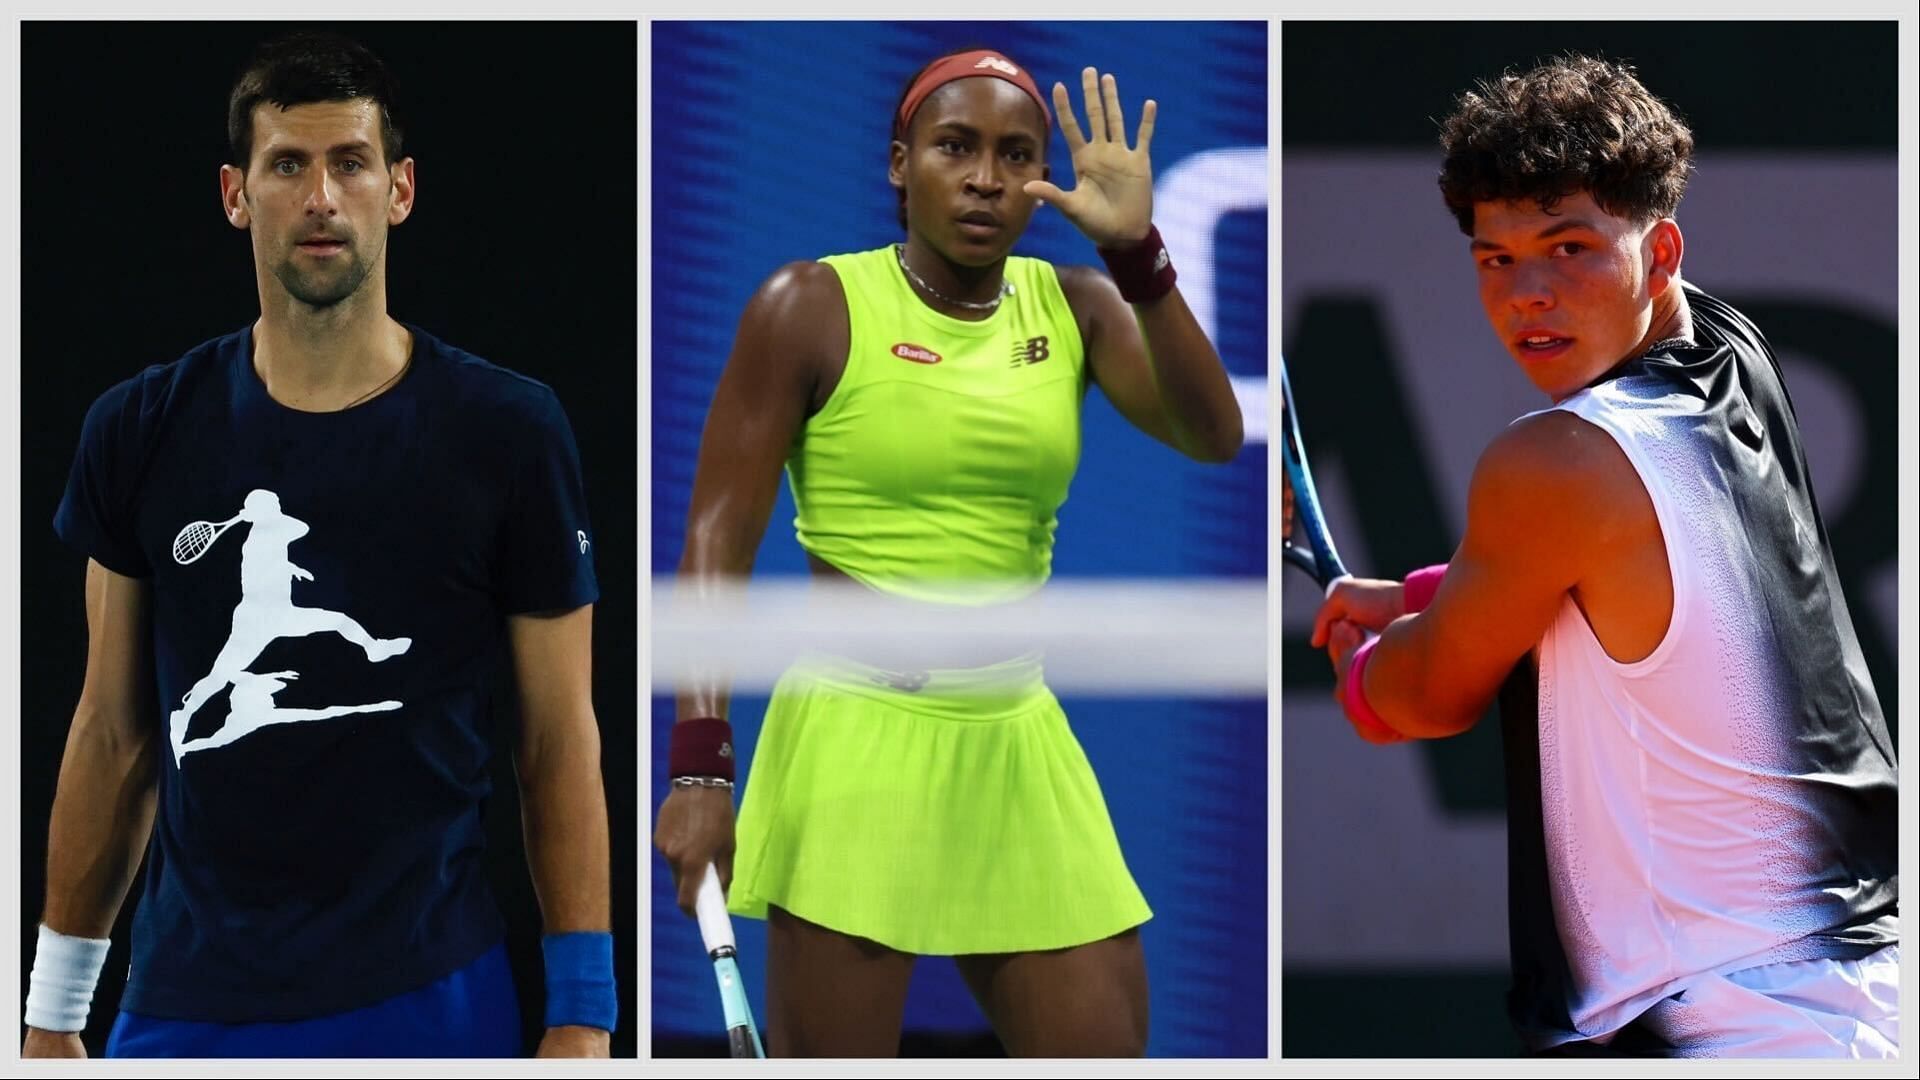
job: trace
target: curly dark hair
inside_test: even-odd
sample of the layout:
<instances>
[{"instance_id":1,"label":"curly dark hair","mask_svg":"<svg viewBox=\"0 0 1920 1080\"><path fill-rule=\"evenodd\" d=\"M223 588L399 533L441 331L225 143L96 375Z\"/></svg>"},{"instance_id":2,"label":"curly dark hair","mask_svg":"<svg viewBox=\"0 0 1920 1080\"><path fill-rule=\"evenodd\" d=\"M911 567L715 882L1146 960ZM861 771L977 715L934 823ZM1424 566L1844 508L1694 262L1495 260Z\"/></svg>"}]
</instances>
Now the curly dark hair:
<instances>
[{"instance_id":1,"label":"curly dark hair","mask_svg":"<svg viewBox=\"0 0 1920 1080\"><path fill-rule=\"evenodd\" d=\"M1562 198L1586 191L1604 211L1642 224L1674 213L1692 173L1693 134L1675 112L1641 83L1630 65L1571 53L1519 75L1508 72L1462 94L1453 113L1442 124L1441 143L1445 155L1439 178L1440 189L1462 232L1472 236L1475 203L1533 200L1549 212Z\"/></svg>"}]
</instances>

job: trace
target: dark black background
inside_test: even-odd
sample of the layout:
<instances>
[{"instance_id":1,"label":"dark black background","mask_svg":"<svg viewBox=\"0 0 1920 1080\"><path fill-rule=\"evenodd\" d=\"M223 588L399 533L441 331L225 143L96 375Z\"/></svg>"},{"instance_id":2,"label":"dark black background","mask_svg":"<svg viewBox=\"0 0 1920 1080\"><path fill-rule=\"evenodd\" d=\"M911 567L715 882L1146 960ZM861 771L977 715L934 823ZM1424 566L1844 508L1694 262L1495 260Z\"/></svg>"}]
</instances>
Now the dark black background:
<instances>
[{"instance_id":1,"label":"dark black background","mask_svg":"<svg viewBox=\"0 0 1920 1080\"><path fill-rule=\"evenodd\" d=\"M1690 123L1702 151L1858 149L1882 151L1898 142L1898 36L1893 22L1481 22L1288 23L1282 31L1283 143L1285 147L1416 148L1433 150L1437 173L1439 121L1452 111L1457 94L1501 73L1502 65L1521 71L1571 50L1633 63L1643 82ZM1382 57L1391 57L1390 68L1374 66Z\"/></svg>"},{"instance_id":2,"label":"dark black background","mask_svg":"<svg viewBox=\"0 0 1920 1080\"><path fill-rule=\"evenodd\" d=\"M611 826L613 910L621 1014L612 1053L632 1057L636 1049L636 702L637 27L631 23L336 25L380 55L396 77L406 153L417 159L417 206L389 240L389 306L393 315L473 353L551 385L566 409L581 453L595 536L601 598L595 613L594 681ZM22 527L22 995L43 900L47 827L60 756L82 678L87 643L82 598L85 559L58 542L51 527L87 406L112 384L259 317L248 236L225 223L219 198L227 92L254 45L297 24L25 24L21 36ZM531 1049L543 1012L538 909L524 860L509 731L495 732L495 795L487 807L491 878L510 927L510 947ZM123 911L84 1038L91 1053L101 1053L126 976L130 902Z\"/></svg>"}]
</instances>

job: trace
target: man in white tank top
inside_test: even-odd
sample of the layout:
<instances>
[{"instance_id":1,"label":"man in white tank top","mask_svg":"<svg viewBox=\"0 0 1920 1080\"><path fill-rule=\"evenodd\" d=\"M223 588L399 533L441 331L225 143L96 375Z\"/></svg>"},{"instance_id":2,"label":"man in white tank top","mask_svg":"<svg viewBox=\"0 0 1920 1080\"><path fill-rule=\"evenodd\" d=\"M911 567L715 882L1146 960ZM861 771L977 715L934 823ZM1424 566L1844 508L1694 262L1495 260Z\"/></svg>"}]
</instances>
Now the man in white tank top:
<instances>
[{"instance_id":1,"label":"man in white tank top","mask_svg":"<svg viewBox=\"0 0 1920 1080\"><path fill-rule=\"evenodd\" d=\"M1777 360L1750 320L1679 277L1685 242L1674 215L1691 169L1692 134L1626 67L1573 55L1465 93L1443 131L1442 195L1470 242L1483 307L1498 338L1553 407L1519 418L1482 453L1470 486L1466 535L1451 562L1396 581L1347 580L1336 586L1315 621L1314 644L1329 647L1348 719L1373 742L1458 735L1499 698L1508 764L1513 1020L1531 1051L1749 1057L1898 1055L1897 794L1893 747L1847 611Z\"/></svg>"}]
</instances>

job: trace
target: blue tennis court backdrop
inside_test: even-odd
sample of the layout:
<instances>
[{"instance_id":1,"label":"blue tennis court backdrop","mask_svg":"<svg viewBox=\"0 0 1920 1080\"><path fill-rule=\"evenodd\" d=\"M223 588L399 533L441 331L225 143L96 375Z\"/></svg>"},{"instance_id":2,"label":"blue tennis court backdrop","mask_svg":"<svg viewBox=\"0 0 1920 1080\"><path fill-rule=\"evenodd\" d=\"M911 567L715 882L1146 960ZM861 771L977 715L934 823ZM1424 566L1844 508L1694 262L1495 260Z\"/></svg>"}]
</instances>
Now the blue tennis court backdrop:
<instances>
[{"instance_id":1,"label":"blue tennis court backdrop","mask_svg":"<svg viewBox=\"0 0 1920 1080\"><path fill-rule=\"evenodd\" d=\"M1096 392L1088 396L1081 467L1059 521L1056 576L1260 577L1267 575L1265 410L1267 363L1267 26L1259 23L658 23L653 24L651 53L652 573L671 574L679 562L700 431L744 304L762 280L785 262L876 247L902 238L886 168L891 113L908 77L934 56L966 46L1004 49L1045 87L1065 81L1082 116L1077 73L1088 65L1115 74L1131 128L1146 97L1160 102L1153 145L1157 217L1188 301L1208 328L1243 398L1250 440L1229 466L1195 465L1129 427ZM1264 1057L1268 1054L1267 725L1265 700L1065 700L1064 704L1099 778L1130 866L1156 915L1143 931L1151 987L1152 1055ZM719 998L693 922L678 912L666 864L652 855L652 1027L654 1039L721 1036ZM907 1012L908 1030L962 1034L987 1028L948 960L919 964ZM1060 263L1099 264L1094 248L1054 211L1042 207L1016 251ZM755 574L805 574L784 484ZM757 1010L764 1019L765 924L736 918L742 962ZM653 698L653 808L663 800L671 697ZM765 699L739 698L731 715L748 774ZM1069 155L1056 129L1049 152L1056 182L1070 185Z\"/></svg>"}]
</instances>

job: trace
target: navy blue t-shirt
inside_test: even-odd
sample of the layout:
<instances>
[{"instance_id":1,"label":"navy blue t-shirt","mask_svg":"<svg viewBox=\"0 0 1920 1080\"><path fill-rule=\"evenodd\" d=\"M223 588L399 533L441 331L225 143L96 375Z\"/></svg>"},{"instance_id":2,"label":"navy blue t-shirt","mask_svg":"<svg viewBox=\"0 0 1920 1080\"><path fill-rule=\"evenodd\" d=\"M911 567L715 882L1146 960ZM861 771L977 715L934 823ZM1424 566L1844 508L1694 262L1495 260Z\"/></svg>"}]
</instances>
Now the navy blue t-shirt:
<instances>
[{"instance_id":1,"label":"navy blue t-shirt","mask_svg":"<svg viewBox=\"0 0 1920 1080\"><path fill-rule=\"evenodd\" d=\"M435 981L499 943L504 927L483 880L481 804L487 795L491 692L506 661L505 616L576 608L597 598L586 504L573 437L552 390L410 329L414 342L410 366L386 393L343 411L307 414L275 403L252 367L250 328L215 340L112 388L91 407L55 528L64 540L113 572L151 580L152 646L164 767L124 1009L151 1016L229 1022L301 1019L366 1005Z\"/></svg>"}]
</instances>

